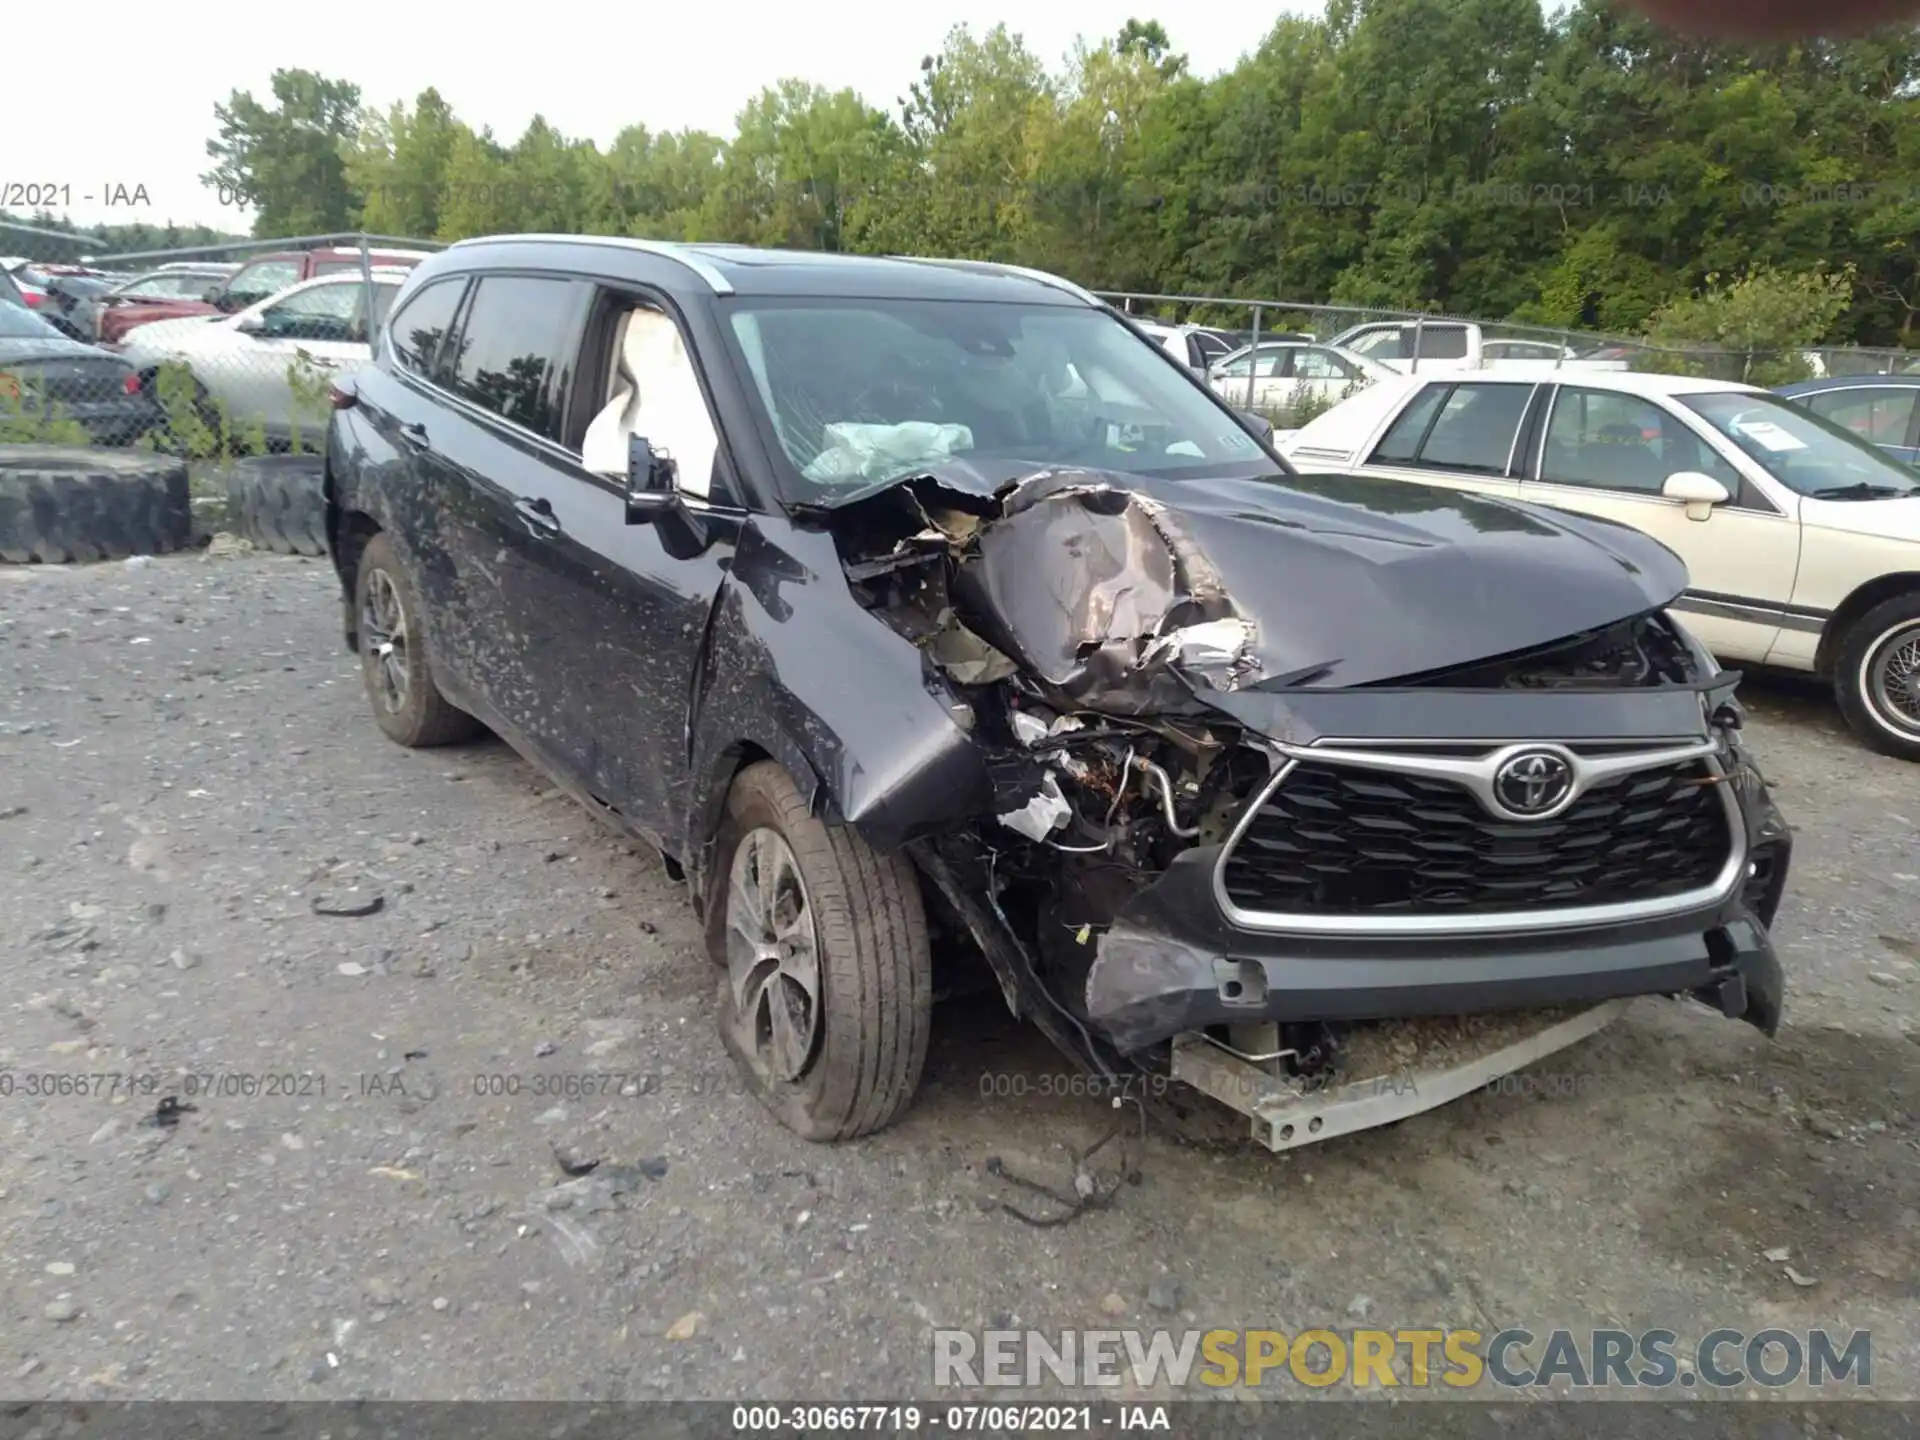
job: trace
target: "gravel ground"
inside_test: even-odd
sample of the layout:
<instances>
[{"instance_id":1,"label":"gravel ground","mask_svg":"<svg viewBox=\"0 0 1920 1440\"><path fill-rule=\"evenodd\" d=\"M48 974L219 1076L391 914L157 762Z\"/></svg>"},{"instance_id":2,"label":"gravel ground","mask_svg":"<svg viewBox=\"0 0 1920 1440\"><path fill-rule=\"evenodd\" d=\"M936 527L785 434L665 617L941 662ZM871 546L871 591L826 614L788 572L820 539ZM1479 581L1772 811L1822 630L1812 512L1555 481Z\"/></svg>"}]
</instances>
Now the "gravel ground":
<instances>
[{"instance_id":1,"label":"gravel ground","mask_svg":"<svg viewBox=\"0 0 1920 1440\"><path fill-rule=\"evenodd\" d=\"M0 571L0 916L0 1223L0 1394L17 1398L869 1398L931 1392L930 1326L1526 1326L1871 1328L1877 1393L1913 1396L1919 1298L1920 770L1859 749L1815 690L1750 685L1756 746L1799 833L1797 869L1778 928L1790 974L1788 1021L1776 1043L1689 1005L1642 1000L1610 1031L1535 1068L1522 1086L1287 1156L1199 1152L1156 1134L1127 1144L1138 1178L1106 1209L1053 1229L1022 1224L1000 1202L1039 1206L990 1165L1065 1185L1112 1112L1067 1093L1055 1054L985 1000L942 1007L922 1097L900 1126L868 1142L826 1149L792 1138L742 1093L712 1031L714 980L682 897L653 856L606 834L501 744L411 754L383 741L367 716L325 561L203 554L139 563ZM27 1094L52 1074L126 1076L135 1093ZM170 1093L197 1107L157 1125L156 1101ZM604 1162L569 1183L558 1160Z\"/></svg>"}]
</instances>

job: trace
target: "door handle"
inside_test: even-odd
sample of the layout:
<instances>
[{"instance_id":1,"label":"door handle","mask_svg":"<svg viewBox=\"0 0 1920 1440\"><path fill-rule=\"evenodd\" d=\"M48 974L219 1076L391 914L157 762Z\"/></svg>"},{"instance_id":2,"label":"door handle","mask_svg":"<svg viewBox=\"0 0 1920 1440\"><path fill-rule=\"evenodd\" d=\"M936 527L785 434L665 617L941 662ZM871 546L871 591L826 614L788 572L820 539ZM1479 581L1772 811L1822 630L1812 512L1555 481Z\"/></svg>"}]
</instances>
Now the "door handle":
<instances>
[{"instance_id":1,"label":"door handle","mask_svg":"<svg viewBox=\"0 0 1920 1440\"><path fill-rule=\"evenodd\" d=\"M545 497L521 497L514 502L514 507L532 534L541 537L557 534L561 528L560 522L553 512L551 504Z\"/></svg>"},{"instance_id":2,"label":"door handle","mask_svg":"<svg viewBox=\"0 0 1920 1440\"><path fill-rule=\"evenodd\" d=\"M403 422L398 428L398 434L402 440L412 445L424 448L429 444L428 435L424 424L420 422Z\"/></svg>"}]
</instances>

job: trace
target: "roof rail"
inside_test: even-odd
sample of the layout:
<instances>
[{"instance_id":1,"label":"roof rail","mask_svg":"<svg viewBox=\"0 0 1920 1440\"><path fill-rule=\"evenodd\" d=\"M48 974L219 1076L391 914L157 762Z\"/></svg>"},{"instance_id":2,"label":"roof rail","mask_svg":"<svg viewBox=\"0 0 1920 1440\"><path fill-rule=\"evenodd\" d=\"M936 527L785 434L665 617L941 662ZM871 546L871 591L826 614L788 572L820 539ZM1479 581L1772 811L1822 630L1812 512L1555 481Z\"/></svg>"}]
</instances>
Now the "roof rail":
<instances>
[{"instance_id":1,"label":"roof rail","mask_svg":"<svg viewBox=\"0 0 1920 1440\"><path fill-rule=\"evenodd\" d=\"M971 270L981 273L1017 275L1069 294L1091 306L1104 309L1106 303L1088 291L1070 281L1044 271L1023 266L978 260L919 256L896 256L889 257Z\"/></svg>"},{"instance_id":2,"label":"roof rail","mask_svg":"<svg viewBox=\"0 0 1920 1440\"><path fill-rule=\"evenodd\" d=\"M534 234L505 234L474 237L454 242L450 249L472 248L479 245L524 242L562 242L597 245L645 252L677 261L703 279L717 295L730 295L734 293L733 285L720 270L691 250L677 244L626 237L571 234L538 233Z\"/></svg>"}]
</instances>

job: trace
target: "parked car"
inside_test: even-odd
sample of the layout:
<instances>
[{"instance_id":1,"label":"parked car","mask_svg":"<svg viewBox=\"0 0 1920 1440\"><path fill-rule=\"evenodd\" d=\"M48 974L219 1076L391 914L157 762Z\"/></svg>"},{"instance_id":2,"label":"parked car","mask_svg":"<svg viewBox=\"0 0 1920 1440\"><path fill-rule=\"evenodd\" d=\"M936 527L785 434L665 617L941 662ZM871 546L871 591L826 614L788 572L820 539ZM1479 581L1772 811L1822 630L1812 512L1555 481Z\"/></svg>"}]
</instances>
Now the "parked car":
<instances>
[{"instance_id":1,"label":"parked car","mask_svg":"<svg viewBox=\"0 0 1920 1440\"><path fill-rule=\"evenodd\" d=\"M1210 365L1226 356L1243 343L1230 333L1209 327L1193 325L1172 325L1131 317L1136 325L1182 363L1204 374Z\"/></svg>"},{"instance_id":2,"label":"parked car","mask_svg":"<svg viewBox=\"0 0 1920 1440\"><path fill-rule=\"evenodd\" d=\"M371 357L366 286L359 274L335 274L304 282L232 316L213 315L156 322L139 328L119 353L136 367L149 391L155 389L161 364L173 361L192 376L201 410L209 418L223 410L236 427L261 426L268 440L277 444L319 439L324 423L324 405L306 406L293 378L302 366L316 389L327 374L364 363ZM373 328L377 329L406 272L395 268L375 270Z\"/></svg>"},{"instance_id":3,"label":"parked car","mask_svg":"<svg viewBox=\"0 0 1920 1440\"><path fill-rule=\"evenodd\" d=\"M1262 341L1256 355L1246 346L1215 363L1209 371L1210 386L1234 403L1248 408L1285 412L1307 402L1320 407L1336 402L1379 380L1393 377L1397 373L1367 358L1328 345Z\"/></svg>"},{"instance_id":4,"label":"parked car","mask_svg":"<svg viewBox=\"0 0 1920 1440\"><path fill-rule=\"evenodd\" d=\"M1603 370L1628 368L1625 359L1585 358L1561 344L1486 335L1482 327L1474 322L1437 319L1366 322L1347 328L1326 342L1400 372L1447 370L1494 370L1535 374L1564 369Z\"/></svg>"},{"instance_id":5,"label":"parked car","mask_svg":"<svg viewBox=\"0 0 1920 1440\"><path fill-rule=\"evenodd\" d=\"M127 445L158 426L162 412L151 396L144 394L133 367L120 358L70 339L25 307L0 304L0 434L25 420L32 427L43 421L63 419L78 423L92 442L107 445Z\"/></svg>"},{"instance_id":6,"label":"parked car","mask_svg":"<svg viewBox=\"0 0 1920 1440\"><path fill-rule=\"evenodd\" d=\"M1920 464L1920 375L1854 375L1804 381L1779 387L1777 393L1843 427L1908 464Z\"/></svg>"},{"instance_id":7,"label":"parked car","mask_svg":"<svg viewBox=\"0 0 1920 1440\"><path fill-rule=\"evenodd\" d=\"M95 275L71 275L55 274L46 278L45 299L38 311L38 316L68 338L90 344L95 336L99 300L110 288L111 282Z\"/></svg>"},{"instance_id":8,"label":"parked car","mask_svg":"<svg viewBox=\"0 0 1920 1440\"><path fill-rule=\"evenodd\" d=\"M130 330L146 319L180 318L172 311L147 311L149 306L163 306L180 301L198 301L209 287L231 276L239 267L230 263L169 264L148 272L122 279L96 300L93 340L117 345Z\"/></svg>"},{"instance_id":9,"label":"parked car","mask_svg":"<svg viewBox=\"0 0 1920 1440\"><path fill-rule=\"evenodd\" d=\"M9 305L24 309L31 309L21 289L9 273L0 270L0 305Z\"/></svg>"},{"instance_id":10,"label":"parked car","mask_svg":"<svg viewBox=\"0 0 1920 1440\"><path fill-rule=\"evenodd\" d=\"M23 305L30 310L38 311L46 302L46 292L41 286L28 279L22 278L21 273L17 272L8 278L10 284Z\"/></svg>"},{"instance_id":11,"label":"parked car","mask_svg":"<svg viewBox=\"0 0 1920 1440\"><path fill-rule=\"evenodd\" d=\"M324 465L330 550L374 722L400 745L438 745L492 728L600 817L661 848L704 921L727 1046L772 1114L804 1136L841 1139L881 1129L909 1103L926 1051L935 964L988 973L1011 1005L1110 1087L1199 1083L1251 1115L1326 1066L1330 1031L1382 1018L1571 1005L1645 993L1693 994L1772 1033L1784 984L1768 934L1792 841L1744 747L1731 678L1667 611L1686 585L1678 559L1633 529L1484 496L1292 471L1195 374L1067 281L990 265L577 237L503 236L457 243L407 280L370 366L338 379Z\"/></svg>"},{"instance_id":12,"label":"parked car","mask_svg":"<svg viewBox=\"0 0 1920 1440\"><path fill-rule=\"evenodd\" d=\"M195 316L237 313L304 280L332 275L358 274L362 263L358 247L279 252L256 257L202 288L198 296L154 301L103 317L102 343L120 344L132 328L155 322ZM382 249L369 251L370 264L383 269L409 269L430 253L425 251Z\"/></svg>"},{"instance_id":13,"label":"parked car","mask_svg":"<svg viewBox=\"0 0 1920 1440\"><path fill-rule=\"evenodd\" d=\"M1716 655L1736 662L1814 672L1833 681L1843 713L1867 744L1884 753L1920 760L1920 476L1841 425L1757 387L1690 377L1601 371L1556 384L1506 376L1403 377L1348 399L1278 443L1295 464L1540 503L1631 525L1663 543L1686 561L1690 583L1674 606Z\"/></svg>"}]
</instances>

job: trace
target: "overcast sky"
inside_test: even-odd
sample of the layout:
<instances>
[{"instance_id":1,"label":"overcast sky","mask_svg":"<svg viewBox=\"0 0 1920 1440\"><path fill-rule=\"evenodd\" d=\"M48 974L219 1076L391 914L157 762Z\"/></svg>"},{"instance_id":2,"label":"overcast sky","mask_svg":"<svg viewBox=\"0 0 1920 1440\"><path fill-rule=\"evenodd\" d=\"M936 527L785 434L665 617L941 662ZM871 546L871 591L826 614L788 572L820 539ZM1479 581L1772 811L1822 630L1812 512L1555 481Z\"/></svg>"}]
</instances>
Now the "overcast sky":
<instances>
[{"instance_id":1,"label":"overcast sky","mask_svg":"<svg viewBox=\"0 0 1920 1440\"><path fill-rule=\"evenodd\" d=\"M627 124L731 133L733 116L761 86L788 75L855 91L889 110L952 25L964 22L980 33L1003 20L1056 69L1077 36L1110 37L1129 17L1160 18L1198 73L1215 74L1255 47L1280 13L1321 9L1318 0L1234 0L1188 11L1184 20L1146 0L1077 0L1019 5L1006 0L938 0L919 13L901 0L813 0L806 4L608 4L601 0L548 0L520 7L457 7L407 0L341 10L286 9L249 0L199 0L187 22L129 26L130 53L106 62L110 85L104 94L78 99L79 71L69 64L18 64L8 67L7 125L0 132L0 198L18 212L19 186L70 187L71 204L54 206L79 224L201 222L244 232L251 217L227 208L197 178L209 165L204 144L216 131L212 107L238 88L265 99L273 69L300 66L359 84L364 102L382 107L435 85L462 119L511 141L537 112L566 133L606 143ZM136 208L104 203L119 188L143 187L151 204Z\"/></svg>"}]
</instances>

